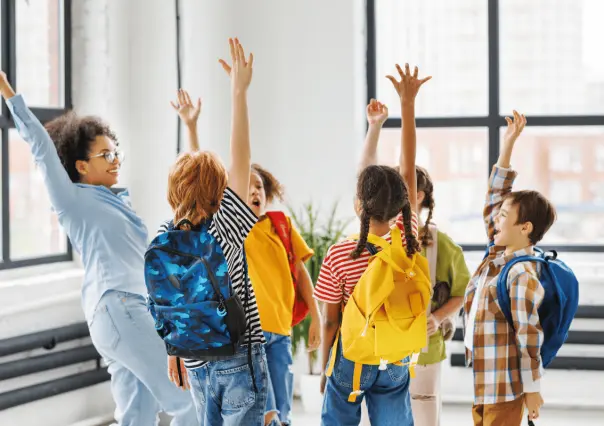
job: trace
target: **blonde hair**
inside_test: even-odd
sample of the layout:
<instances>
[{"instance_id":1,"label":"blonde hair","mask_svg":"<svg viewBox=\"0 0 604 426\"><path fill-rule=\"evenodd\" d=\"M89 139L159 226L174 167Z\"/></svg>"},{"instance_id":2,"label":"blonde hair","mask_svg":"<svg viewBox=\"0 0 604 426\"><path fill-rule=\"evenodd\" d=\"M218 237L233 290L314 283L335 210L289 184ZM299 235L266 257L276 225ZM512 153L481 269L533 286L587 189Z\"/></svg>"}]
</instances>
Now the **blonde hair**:
<instances>
[{"instance_id":1,"label":"blonde hair","mask_svg":"<svg viewBox=\"0 0 604 426\"><path fill-rule=\"evenodd\" d=\"M174 224L176 225L184 219L190 221L193 225L197 225L218 211L225 190L227 186L227 172L221 161L215 154L205 151L197 151L184 153L178 157L170 172L168 182L168 201L174 213ZM191 229L188 226L182 229Z\"/></svg>"}]
</instances>

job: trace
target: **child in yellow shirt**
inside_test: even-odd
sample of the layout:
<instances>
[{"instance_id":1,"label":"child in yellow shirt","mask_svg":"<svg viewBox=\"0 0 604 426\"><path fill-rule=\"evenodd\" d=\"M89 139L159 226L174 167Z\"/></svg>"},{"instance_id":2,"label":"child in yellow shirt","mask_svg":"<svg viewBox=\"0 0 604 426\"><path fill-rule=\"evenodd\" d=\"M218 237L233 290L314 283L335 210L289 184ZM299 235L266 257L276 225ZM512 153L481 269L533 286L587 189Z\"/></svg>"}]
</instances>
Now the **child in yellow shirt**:
<instances>
[{"instance_id":1,"label":"child in yellow shirt","mask_svg":"<svg viewBox=\"0 0 604 426\"><path fill-rule=\"evenodd\" d=\"M301 299L308 307L311 318L308 341L310 350L316 350L320 344L321 321L317 304L313 298L313 284L304 263L314 254L292 224L290 218L279 212L267 213L266 208L275 198L282 199L283 187L272 174L257 164L253 164L251 169L250 186L248 204L259 218L245 242L245 248L248 262L249 274L255 292L262 327L267 342L265 346L269 373L269 388L266 411L265 424L289 425L293 394L292 352L291 333L295 298Z\"/></svg>"}]
</instances>

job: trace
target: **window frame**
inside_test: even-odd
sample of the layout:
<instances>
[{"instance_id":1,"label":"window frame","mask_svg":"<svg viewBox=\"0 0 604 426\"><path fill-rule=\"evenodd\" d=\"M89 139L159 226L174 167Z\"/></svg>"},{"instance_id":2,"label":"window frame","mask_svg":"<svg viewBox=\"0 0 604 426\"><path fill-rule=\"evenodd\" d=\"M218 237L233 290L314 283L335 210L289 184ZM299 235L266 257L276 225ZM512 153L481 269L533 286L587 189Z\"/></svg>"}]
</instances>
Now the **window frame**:
<instances>
[{"instance_id":1,"label":"window frame","mask_svg":"<svg viewBox=\"0 0 604 426\"><path fill-rule=\"evenodd\" d=\"M2 259L0 263L0 270L69 261L73 261L73 249L67 237L67 250L63 253L39 257L11 260L10 245L11 240L10 229L10 193L9 130L15 128L14 122L11 116L5 101L3 99L1 107L0 126L1 138L1 188L2 212ZM64 74L63 86L64 90L64 104L63 108L53 107L30 107L32 113L43 123L59 116L72 109L71 33L71 15L72 7L71 0L63 0L62 4L63 24L63 48L64 56L63 60ZM0 20L1 42L1 67L18 93L16 53L16 13L17 1L23 0L0 0L1 15Z\"/></svg>"},{"instance_id":2,"label":"window frame","mask_svg":"<svg viewBox=\"0 0 604 426\"><path fill-rule=\"evenodd\" d=\"M480 127L488 129L488 169L484 178L487 179L493 164L497 162L500 146L500 129L506 126L505 116L501 115L500 108L500 65L499 43L500 39L499 30L499 0L488 0L488 116L424 117L416 118L416 127L434 128L443 127L451 128L468 127ZM376 33L376 0L366 0L366 29L367 33L366 60L367 102L376 97L377 93L376 64L377 64ZM604 126L604 115L549 115L545 116L535 115L527 115L527 126L543 127L550 126ZM554 249L567 252L604 252L604 244L597 245L583 244L568 244L551 246L545 245L539 247L548 250ZM462 244L463 249L467 251L484 251L487 244ZM383 127L388 128L401 128L401 118L388 118Z\"/></svg>"}]
</instances>

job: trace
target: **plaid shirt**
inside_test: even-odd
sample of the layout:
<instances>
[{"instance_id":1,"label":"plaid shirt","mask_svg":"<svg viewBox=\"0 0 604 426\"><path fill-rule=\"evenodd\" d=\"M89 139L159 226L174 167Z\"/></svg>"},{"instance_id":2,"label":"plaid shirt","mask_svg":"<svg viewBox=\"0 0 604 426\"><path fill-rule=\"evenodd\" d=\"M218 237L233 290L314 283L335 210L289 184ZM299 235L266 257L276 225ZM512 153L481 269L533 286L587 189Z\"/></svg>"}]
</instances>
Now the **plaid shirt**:
<instances>
[{"instance_id":1,"label":"plaid shirt","mask_svg":"<svg viewBox=\"0 0 604 426\"><path fill-rule=\"evenodd\" d=\"M531 246L506 256L504 253L505 247L491 246L488 254L472 277L466 290L464 309L466 322L473 303L477 303L475 320L471 338L473 349L466 348L466 359L467 365L472 361L474 377L474 404L492 404L515 400L524 393L540 391L540 382L543 372L540 356L540 350L543 338L537 310L544 296L544 290L538 278L538 272L532 263L524 262L518 263L510 269L507 282L510 294L511 310L514 328L508 324L498 304L496 288L499 274L506 263L515 257L534 253ZM494 220L506 194L511 192L516 172L495 166L491 174L484 213L486 229L490 242L494 237Z\"/></svg>"}]
</instances>

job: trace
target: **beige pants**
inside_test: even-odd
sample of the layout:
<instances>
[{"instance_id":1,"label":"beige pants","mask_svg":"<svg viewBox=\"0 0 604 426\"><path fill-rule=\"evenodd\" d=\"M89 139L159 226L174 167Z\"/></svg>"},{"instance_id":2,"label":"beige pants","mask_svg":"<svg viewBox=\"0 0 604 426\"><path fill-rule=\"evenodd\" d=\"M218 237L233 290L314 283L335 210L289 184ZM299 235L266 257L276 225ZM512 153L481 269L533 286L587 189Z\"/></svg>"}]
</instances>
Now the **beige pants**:
<instances>
[{"instance_id":1,"label":"beige pants","mask_svg":"<svg viewBox=\"0 0 604 426\"><path fill-rule=\"evenodd\" d=\"M440 426L440 420L441 404L440 387L441 363L438 363L424 366L422 365L415 365L416 376L410 382L411 403L415 426ZM364 399L362 405L362 414L360 426L371 426L365 401Z\"/></svg>"}]
</instances>

